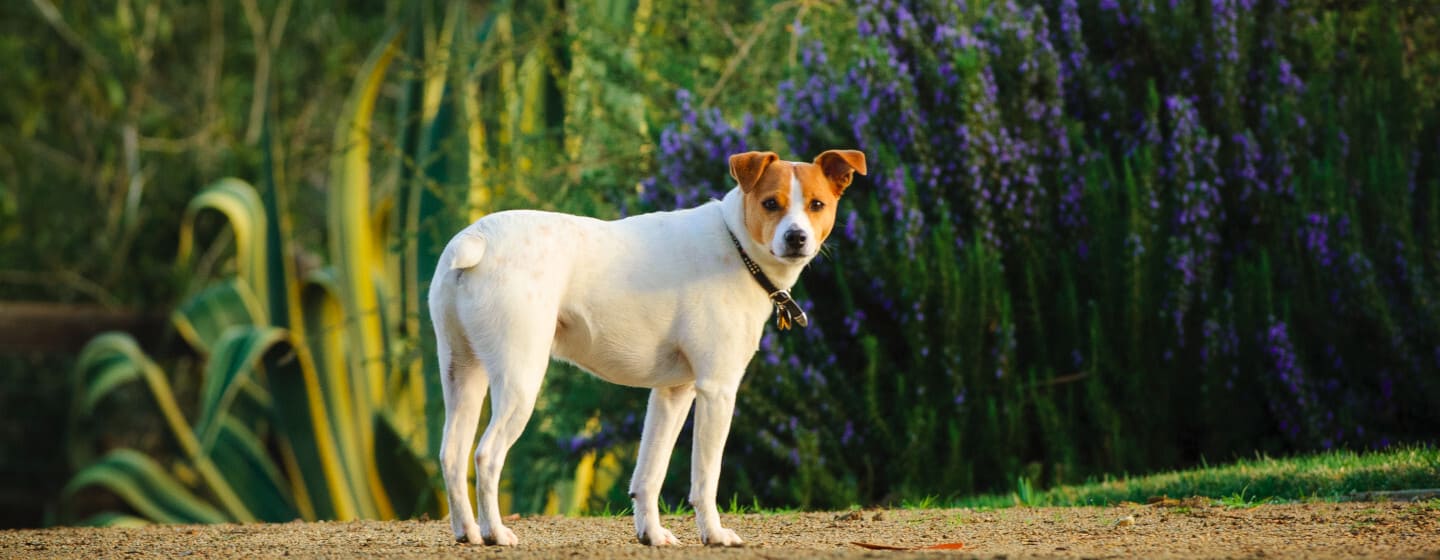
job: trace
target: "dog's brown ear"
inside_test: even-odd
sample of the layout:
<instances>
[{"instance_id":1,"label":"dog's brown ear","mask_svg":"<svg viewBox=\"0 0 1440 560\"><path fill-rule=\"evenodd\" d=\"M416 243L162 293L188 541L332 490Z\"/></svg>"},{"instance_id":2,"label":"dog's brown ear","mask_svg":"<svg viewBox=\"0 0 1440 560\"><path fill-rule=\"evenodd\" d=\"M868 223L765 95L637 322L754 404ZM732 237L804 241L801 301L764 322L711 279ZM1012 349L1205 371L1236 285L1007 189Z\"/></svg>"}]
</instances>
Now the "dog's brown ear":
<instances>
[{"instance_id":1,"label":"dog's brown ear","mask_svg":"<svg viewBox=\"0 0 1440 560\"><path fill-rule=\"evenodd\" d=\"M857 172L862 175L866 175L867 171L865 155L861 152L856 150L828 150L818 155L814 160L814 164L820 167L825 175L835 184L837 195L842 194L851 182L853 177L853 173Z\"/></svg>"},{"instance_id":2,"label":"dog's brown ear","mask_svg":"<svg viewBox=\"0 0 1440 560\"><path fill-rule=\"evenodd\" d=\"M778 160L778 155L773 152L766 152L752 151L729 156L730 175L736 180L743 192L747 193L752 190L768 166Z\"/></svg>"}]
</instances>

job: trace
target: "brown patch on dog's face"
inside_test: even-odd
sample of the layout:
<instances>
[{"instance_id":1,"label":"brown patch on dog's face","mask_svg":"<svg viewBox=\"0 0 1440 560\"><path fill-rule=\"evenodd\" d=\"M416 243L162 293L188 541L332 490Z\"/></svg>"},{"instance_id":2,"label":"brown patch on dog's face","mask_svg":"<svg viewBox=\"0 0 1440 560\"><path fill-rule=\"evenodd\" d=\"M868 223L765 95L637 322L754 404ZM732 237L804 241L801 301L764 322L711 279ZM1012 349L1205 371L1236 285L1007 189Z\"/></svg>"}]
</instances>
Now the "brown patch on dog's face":
<instances>
[{"instance_id":1,"label":"brown patch on dog's face","mask_svg":"<svg viewBox=\"0 0 1440 560\"><path fill-rule=\"evenodd\" d=\"M816 254L833 229L839 199L850 183L854 171L865 175L865 162L863 153L851 150L833 150L822 153L813 163L779 161L777 156L769 152L751 152L731 156L731 171L744 194L745 226L753 242L769 249L772 255L787 260L807 260Z\"/></svg>"},{"instance_id":2,"label":"brown patch on dog's face","mask_svg":"<svg viewBox=\"0 0 1440 560\"><path fill-rule=\"evenodd\" d=\"M761 246L770 247L777 227L784 216L788 213L792 198L790 178L793 174L791 162L777 161L766 167L749 190L742 188L744 194L745 226L752 240Z\"/></svg>"},{"instance_id":3,"label":"brown patch on dog's face","mask_svg":"<svg viewBox=\"0 0 1440 560\"><path fill-rule=\"evenodd\" d=\"M852 182L853 174L857 172L862 176L867 174L866 158L862 152L855 150L828 150L820 154L813 160L814 164L820 167L823 173L832 183L836 189L838 197Z\"/></svg>"},{"instance_id":4,"label":"brown patch on dog's face","mask_svg":"<svg viewBox=\"0 0 1440 560\"><path fill-rule=\"evenodd\" d=\"M816 235L817 247L825 241L833 228L838 203L842 190L835 188L833 182L828 179L818 165L801 163L795 165L795 175L799 181L805 204L805 215L808 219L811 229Z\"/></svg>"}]
</instances>

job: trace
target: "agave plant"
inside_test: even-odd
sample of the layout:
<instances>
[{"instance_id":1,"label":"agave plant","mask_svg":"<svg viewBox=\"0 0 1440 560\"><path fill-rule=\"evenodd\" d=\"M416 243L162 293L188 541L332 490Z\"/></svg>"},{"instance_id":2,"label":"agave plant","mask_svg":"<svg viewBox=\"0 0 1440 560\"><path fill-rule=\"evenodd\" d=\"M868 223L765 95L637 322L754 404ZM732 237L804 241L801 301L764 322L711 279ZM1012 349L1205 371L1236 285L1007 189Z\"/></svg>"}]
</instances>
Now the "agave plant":
<instances>
[{"instance_id":1,"label":"agave plant","mask_svg":"<svg viewBox=\"0 0 1440 560\"><path fill-rule=\"evenodd\" d=\"M84 488L100 486L116 495L141 517L107 511L86 520L93 523L260 521L409 517L423 513L442 514L429 457L434 455L439 389L411 347L429 347L421 322L418 290L434 267L434 249L419 229L439 208L422 186L449 183L442 165L424 169L375 205L394 209L395 219L376 219L371 208L370 129L377 98L391 62L402 49L410 59L442 64L442 71L411 78L406 97L421 97L427 102L413 105L416 143L406 146L408 161L427 161L438 137L453 133L434 119L448 74L443 70L458 12L451 10L438 37L425 37L429 15L418 10L408 29L390 33L371 55L359 75L338 130L330 186L329 234L333 266L302 274L295 268L283 182L276 180L268 134L263 139L267 159L259 189L237 178L220 179L193 199L182 223L178 262L185 269L195 251L197 215L219 214L235 239L234 276L211 282L182 303L172 316L173 328L204 363L194 413L187 418L172 386L173 378L126 334L105 334L88 344L75 368L69 449L72 463L81 467L63 490L67 500ZM133 448L118 448L93 457L96 407L128 385L142 384L179 455L168 465ZM402 248L397 258L390 257L392 245Z\"/></svg>"}]
</instances>

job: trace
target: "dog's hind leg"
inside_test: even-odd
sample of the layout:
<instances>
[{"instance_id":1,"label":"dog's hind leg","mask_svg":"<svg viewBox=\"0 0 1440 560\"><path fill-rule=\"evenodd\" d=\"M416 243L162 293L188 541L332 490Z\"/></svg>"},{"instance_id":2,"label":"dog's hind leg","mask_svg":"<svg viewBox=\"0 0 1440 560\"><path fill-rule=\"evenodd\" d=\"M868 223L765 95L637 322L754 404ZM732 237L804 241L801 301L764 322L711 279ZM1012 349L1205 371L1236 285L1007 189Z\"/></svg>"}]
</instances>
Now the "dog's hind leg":
<instances>
[{"instance_id":1,"label":"dog's hind leg","mask_svg":"<svg viewBox=\"0 0 1440 560\"><path fill-rule=\"evenodd\" d=\"M678 386L652 389L647 410L635 471L630 486L630 495L633 501L635 526L637 539L643 544L656 546L679 544L673 533L660 525L658 497L675 442L695 397L695 390L693 382Z\"/></svg>"},{"instance_id":2,"label":"dog's hind leg","mask_svg":"<svg viewBox=\"0 0 1440 560\"><path fill-rule=\"evenodd\" d=\"M502 344L498 338L490 340L495 343L485 350L476 349L485 361L490 380L491 415L489 423L481 438L475 455L477 504L481 534L486 543L511 546L518 542L513 532L503 524L498 505L498 489L502 468L509 449L521 435L534 409L539 390L548 365L555 326L555 313L517 313L513 316L495 318L508 327Z\"/></svg>"},{"instance_id":3,"label":"dog's hind leg","mask_svg":"<svg viewBox=\"0 0 1440 560\"><path fill-rule=\"evenodd\" d=\"M471 452L489 382L483 367L470 351L465 340L447 341L447 336L442 334L437 340L445 410L445 420L440 456L440 462L446 486L452 530L456 541L477 543L481 542L481 532L475 521L469 498L467 475L469 467L468 459Z\"/></svg>"}]
</instances>

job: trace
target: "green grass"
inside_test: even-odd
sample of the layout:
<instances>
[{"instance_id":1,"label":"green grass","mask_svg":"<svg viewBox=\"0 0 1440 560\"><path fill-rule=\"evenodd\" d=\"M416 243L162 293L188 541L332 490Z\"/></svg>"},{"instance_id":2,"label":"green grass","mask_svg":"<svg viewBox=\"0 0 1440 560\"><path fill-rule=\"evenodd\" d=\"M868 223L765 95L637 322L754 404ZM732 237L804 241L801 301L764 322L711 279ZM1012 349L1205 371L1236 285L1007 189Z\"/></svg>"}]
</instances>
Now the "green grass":
<instances>
[{"instance_id":1,"label":"green grass","mask_svg":"<svg viewBox=\"0 0 1440 560\"><path fill-rule=\"evenodd\" d=\"M1018 491L1002 495L983 495L959 499L947 504L956 507L996 508L1021 505L1044 506L1104 505L1128 501L1144 503L1150 497L1163 495L1175 498L1199 496L1215 499L1219 505L1236 508L1252 507L1274 501L1313 500L1339 500L1355 492L1440 488L1440 449L1432 446L1415 446L1365 453L1339 451L1289 458L1260 457L1231 464L1134 477L1125 477L1036 491L1027 483L1018 485Z\"/></svg>"},{"instance_id":2,"label":"green grass","mask_svg":"<svg viewBox=\"0 0 1440 560\"><path fill-rule=\"evenodd\" d=\"M939 497L934 495L926 495L918 499L904 499L899 507L902 509L933 509L937 507L941 507L942 503Z\"/></svg>"}]
</instances>

